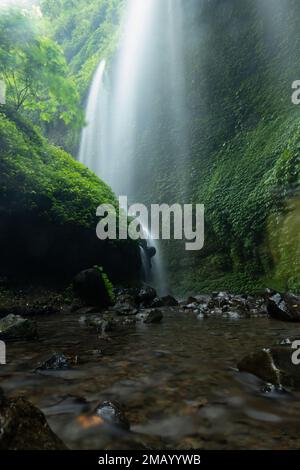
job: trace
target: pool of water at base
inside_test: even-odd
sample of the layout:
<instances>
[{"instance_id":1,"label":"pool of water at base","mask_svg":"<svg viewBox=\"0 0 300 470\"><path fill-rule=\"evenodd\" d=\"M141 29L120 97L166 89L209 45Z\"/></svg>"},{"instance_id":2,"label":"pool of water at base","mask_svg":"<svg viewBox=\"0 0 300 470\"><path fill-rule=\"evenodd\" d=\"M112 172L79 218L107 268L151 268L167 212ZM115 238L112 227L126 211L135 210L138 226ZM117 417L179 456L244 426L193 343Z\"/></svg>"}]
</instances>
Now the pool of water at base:
<instances>
[{"instance_id":1,"label":"pool of water at base","mask_svg":"<svg viewBox=\"0 0 300 470\"><path fill-rule=\"evenodd\" d=\"M251 375L239 373L236 368L238 361L245 355L258 349L276 344L282 339L297 336L300 332L300 325L277 322L266 318L232 320L212 318L199 321L195 316L168 309L161 324L143 325L117 331L102 339L94 329L80 325L78 315L68 314L37 318L39 335L38 341L12 343L7 344L7 365L0 368L0 385L8 396L21 395L27 398L44 412L51 427L69 448L79 449L295 449L300 447L300 392L283 395L262 393L263 382ZM101 425L96 426L90 417L97 404L104 400L116 400L121 404L131 425L131 431L127 432ZM78 357L78 363L69 370L38 373L34 371L39 363L50 356L54 352L60 352L73 357Z\"/></svg>"}]
</instances>

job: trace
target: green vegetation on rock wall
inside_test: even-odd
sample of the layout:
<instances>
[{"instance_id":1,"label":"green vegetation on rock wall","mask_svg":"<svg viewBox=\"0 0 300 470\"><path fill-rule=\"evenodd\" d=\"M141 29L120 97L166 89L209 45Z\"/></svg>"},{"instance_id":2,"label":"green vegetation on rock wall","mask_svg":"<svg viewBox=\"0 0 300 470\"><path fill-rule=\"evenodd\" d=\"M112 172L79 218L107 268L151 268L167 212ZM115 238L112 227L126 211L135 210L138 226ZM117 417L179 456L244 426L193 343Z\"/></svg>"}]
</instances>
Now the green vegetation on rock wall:
<instances>
[{"instance_id":1,"label":"green vegetation on rock wall","mask_svg":"<svg viewBox=\"0 0 300 470\"><path fill-rule=\"evenodd\" d=\"M0 242L2 251L1 262L1 275L13 275L14 279L24 276L40 276L40 280L50 278L63 278L68 280L81 269L88 268L96 264L101 265L113 281L128 280L139 275L139 251L135 243L128 242L103 242L97 239L95 230L97 225L96 208L101 204L107 203L118 207L116 199L110 188L90 171L62 150L49 144L34 127L18 114L6 107L0 107L0 146L1 150L0 167L0 217L1 221Z\"/></svg>"},{"instance_id":2,"label":"green vegetation on rock wall","mask_svg":"<svg viewBox=\"0 0 300 470\"><path fill-rule=\"evenodd\" d=\"M166 95L168 75L161 73L157 99L142 103L138 130L139 140L136 151L136 190L139 200L149 204L155 202L183 202L204 203L206 208L206 238L204 251L186 254L182 245L175 242L165 243L164 251L171 284L175 290L193 292L226 289L233 291L258 291L268 285L290 290L300 290L299 225L300 109L291 102L292 82L300 77L299 31L300 3L295 0L287 0L280 2L242 0L187 0L184 4L184 65L186 73L187 113L188 146L186 153L178 158L180 147L178 128L173 128L165 111L167 106ZM163 43L158 41L155 60L161 60L160 71L164 69L167 58Z\"/></svg>"}]
</instances>

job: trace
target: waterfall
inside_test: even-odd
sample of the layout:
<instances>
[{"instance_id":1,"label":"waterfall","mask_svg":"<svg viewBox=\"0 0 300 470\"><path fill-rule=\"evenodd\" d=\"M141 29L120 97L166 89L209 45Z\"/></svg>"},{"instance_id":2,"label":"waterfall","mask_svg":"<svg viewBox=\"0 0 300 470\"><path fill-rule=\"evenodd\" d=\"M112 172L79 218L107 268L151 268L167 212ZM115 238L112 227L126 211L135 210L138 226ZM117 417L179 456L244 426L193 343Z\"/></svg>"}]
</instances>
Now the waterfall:
<instances>
[{"instance_id":1,"label":"waterfall","mask_svg":"<svg viewBox=\"0 0 300 470\"><path fill-rule=\"evenodd\" d=\"M85 114L86 126L82 132L79 154L79 161L83 163L98 175L100 176L105 165L102 156L105 156L105 142L108 130L106 126L107 104L107 94L104 85L105 60L102 60L99 65L93 78L89 93Z\"/></svg>"},{"instance_id":2,"label":"waterfall","mask_svg":"<svg viewBox=\"0 0 300 470\"><path fill-rule=\"evenodd\" d=\"M163 203L168 201L150 200L146 196L146 188L155 185L155 181L151 181L151 169L155 159L162 158L159 138L161 131L162 112L168 114L167 126L164 132L168 139L173 159L170 163L172 170L176 194L183 194L188 185L186 175L186 162L189 154L188 145L185 92L185 79L182 24L183 14L182 0L129 0L124 18L118 52L109 73L105 74L105 60L101 61L92 82L86 110L87 127L83 130L81 142L79 159L112 187L116 195L127 195L129 202L154 203ZM155 247L157 253L152 262L153 282L160 292L165 292L166 278L161 254L160 243L152 240L150 235L149 245Z\"/></svg>"}]
</instances>

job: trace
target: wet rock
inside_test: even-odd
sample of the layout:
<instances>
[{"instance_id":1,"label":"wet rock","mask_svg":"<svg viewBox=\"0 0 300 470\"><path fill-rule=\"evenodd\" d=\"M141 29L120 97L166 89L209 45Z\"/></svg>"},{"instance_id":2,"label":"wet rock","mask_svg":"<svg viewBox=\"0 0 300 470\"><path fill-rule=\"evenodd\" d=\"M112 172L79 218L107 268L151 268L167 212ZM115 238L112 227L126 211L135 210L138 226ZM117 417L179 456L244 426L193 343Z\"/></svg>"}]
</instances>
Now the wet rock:
<instances>
[{"instance_id":1,"label":"wet rock","mask_svg":"<svg viewBox=\"0 0 300 470\"><path fill-rule=\"evenodd\" d=\"M134 326L136 323L136 318L134 317L126 317L117 322L117 324L121 326L126 327Z\"/></svg>"},{"instance_id":2,"label":"wet rock","mask_svg":"<svg viewBox=\"0 0 300 470\"><path fill-rule=\"evenodd\" d=\"M168 307L174 307L178 306L178 302L175 298L170 295L167 295L169 296L162 297L161 301L162 301L163 306Z\"/></svg>"},{"instance_id":3,"label":"wet rock","mask_svg":"<svg viewBox=\"0 0 300 470\"><path fill-rule=\"evenodd\" d=\"M124 290L122 291L118 291L118 293L116 296L116 302L114 308L116 310L124 308L124 306L129 309L133 309L136 308L136 297L140 291L136 290Z\"/></svg>"},{"instance_id":4,"label":"wet rock","mask_svg":"<svg viewBox=\"0 0 300 470\"><path fill-rule=\"evenodd\" d=\"M104 281L100 269L96 268L91 268L81 272L74 278L73 283L74 293L82 300L88 305L100 307L106 307L111 305L111 299L108 292Z\"/></svg>"},{"instance_id":5,"label":"wet rock","mask_svg":"<svg viewBox=\"0 0 300 470\"><path fill-rule=\"evenodd\" d=\"M153 301L157 296L155 289L149 286L144 286L138 293L135 300L138 305L142 304L146 306L151 304Z\"/></svg>"},{"instance_id":6,"label":"wet rock","mask_svg":"<svg viewBox=\"0 0 300 470\"><path fill-rule=\"evenodd\" d=\"M146 324L157 323L161 322L162 318L163 320L163 315L161 311L158 309L147 309L149 310L145 310L137 315L137 319L141 321Z\"/></svg>"},{"instance_id":7,"label":"wet rock","mask_svg":"<svg viewBox=\"0 0 300 470\"><path fill-rule=\"evenodd\" d=\"M151 308L159 308L164 306L163 300L159 297L156 297L152 302L151 304Z\"/></svg>"},{"instance_id":8,"label":"wet rock","mask_svg":"<svg viewBox=\"0 0 300 470\"><path fill-rule=\"evenodd\" d=\"M50 428L43 413L29 402L22 398L10 399L6 399L2 396L0 403L0 450L65 450L67 449L63 442L56 436Z\"/></svg>"},{"instance_id":9,"label":"wet rock","mask_svg":"<svg viewBox=\"0 0 300 470\"><path fill-rule=\"evenodd\" d=\"M138 313L138 309L133 306L130 304L124 303L126 304L117 303L114 308L113 310L115 311L117 315L126 316L135 315Z\"/></svg>"},{"instance_id":10,"label":"wet rock","mask_svg":"<svg viewBox=\"0 0 300 470\"><path fill-rule=\"evenodd\" d=\"M98 330L97 331L103 334L107 333L108 332L113 331L116 325L115 322L110 319L105 318L104 319L102 315L90 315L92 316L87 316L81 317L79 321L86 326L90 327L94 327Z\"/></svg>"},{"instance_id":11,"label":"wet rock","mask_svg":"<svg viewBox=\"0 0 300 470\"><path fill-rule=\"evenodd\" d=\"M48 371L67 370L71 368L71 361L64 354L55 352L51 357L39 364L37 368L36 367L36 371Z\"/></svg>"},{"instance_id":12,"label":"wet rock","mask_svg":"<svg viewBox=\"0 0 300 470\"><path fill-rule=\"evenodd\" d=\"M267 310L270 316L275 319L283 321L294 322L300 322L300 297L290 294L283 294L277 293L273 291L268 290L266 294L267 300Z\"/></svg>"},{"instance_id":13,"label":"wet rock","mask_svg":"<svg viewBox=\"0 0 300 470\"><path fill-rule=\"evenodd\" d=\"M35 339L37 336L37 327L35 322L27 319L25 319L18 315L13 315L11 314L0 320L0 339L8 341L11 340L24 340Z\"/></svg>"},{"instance_id":14,"label":"wet rock","mask_svg":"<svg viewBox=\"0 0 300 470\"><path fill-rule=\"evenodd\" d=\"M242 372L246 372L255 375L265 381L279 387L285 386L298 389L300 388L300 369L299 365L294 365L292 361L292 355L294 351L289 344L285 347L279 345L269 349L264 349L251 354L241 360L238 365L238 369Z\"/></svg>"},{"instance_id":15,"label":"wet rock","mask_svg":"<svg viewBox=\"0 0 300 470\"><path fill-rule=\"evenodd\" d=\"M194 310L198 308L198 304L196 303L192 303L187 305L186 306L185 308L190 310Z\"/></svg>"},{"instance_id":16,"label":"wet rock","mask_svg":"<svg viewBox=\"0 0 300 470\"><path fill-rule=\"evenodd\" d=\"M284 389L281 385L276 385L269 383L265 383L261 389L261 393L266 396L268 396L272 398L275 398L283 396L288 396L290 395L288 391Z\"/></svg>"},{"instance_id":17,"label":"wet rock","mask_svg":"<svg viewBox=\"0 0 300 470\"><path fill-rule=\"evenodd\" d=\"M193 304L198 302L196 298L191 296L189 297L188 298L185 303L186 305Z\"/></svg>"},{"instance_id":18,"label":"wet rock","mask_svg":"<svg viewBox=\"0 0 300 470\"><path fill-rule=\"evenodd\" d=\"M78 309L76 311L77 314L82 315L95 314L100 312L97 312L97 307L87 306L83 307L81 307Z\"/></svg>"},{"instance_id":19,"label":"wet rock","mask_svg":"<svg viewBox=\"0 0 300 470\"><path fill-rule=\"evenodd\" d=\"M105 401L98 405L94 413L95 415L103 420L103 422L109 425L121 428L125 430L130 430L130 425L119 403L115 401Z\"/></svg>"}]
</instances>

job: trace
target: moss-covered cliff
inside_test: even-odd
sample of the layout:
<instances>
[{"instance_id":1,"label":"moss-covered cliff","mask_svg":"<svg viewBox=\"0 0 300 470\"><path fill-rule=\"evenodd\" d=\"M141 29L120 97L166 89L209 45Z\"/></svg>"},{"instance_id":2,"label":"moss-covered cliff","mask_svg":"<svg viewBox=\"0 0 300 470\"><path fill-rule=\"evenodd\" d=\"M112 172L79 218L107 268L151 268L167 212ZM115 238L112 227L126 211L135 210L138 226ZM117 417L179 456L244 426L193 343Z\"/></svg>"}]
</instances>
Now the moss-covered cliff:
<instances>
[{"instance_id":1,"label":"moss-covered cliff","mask_svg":"<svg viewBox=\"0 0 300 470\"><path fill-rule=\"evenodd\" d=\"M279 2L244 0L186 0L183 6L183 47L187 109L185 122L174 127L166 111L169 76L166 72L167 52L163 38L154 39L155 60L159 62L160 87L149 99L145 98L140 108L141 113L137 131L139 138L136 151L136 192L140 201L153 202L185 202L204 203L206 208L206 240L204 250L197 253L186 253L180 244L165 243L165 256L171 284L176 290L191 291L225 289L236 291L248 291L259 290L269 284L282 289L300 290L299 218L300 108L291 103L292 82L300 77L299 29L300 5L296 0ZM179 139L183 131L188 133L187 151L181 152Z\"/></svg>"},{"instance_id":2,"label":"moss-covered cliff","mask_svg":"<svg viewBox=\"0 0 300 470\"><path fill-rule=\"evenodd\" d=\"M32 125L15 113L5 107L1 107L0 116L0 147L1 151L0 166L0 216L1 224L0 237L1 255L0 276L11 276L13 280L35 277L41 282L65 280L69 283L72 276L82 269L97 265L102 266L111 279L116 282L125 281L138 277L140 264L138 247L132 242L103 242L96 238L96 209L100 204L107 203L117 206L117 200L109 187L86 168L62 150L49 144Z\"/></svg>"}]
</instances>

